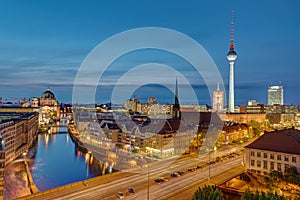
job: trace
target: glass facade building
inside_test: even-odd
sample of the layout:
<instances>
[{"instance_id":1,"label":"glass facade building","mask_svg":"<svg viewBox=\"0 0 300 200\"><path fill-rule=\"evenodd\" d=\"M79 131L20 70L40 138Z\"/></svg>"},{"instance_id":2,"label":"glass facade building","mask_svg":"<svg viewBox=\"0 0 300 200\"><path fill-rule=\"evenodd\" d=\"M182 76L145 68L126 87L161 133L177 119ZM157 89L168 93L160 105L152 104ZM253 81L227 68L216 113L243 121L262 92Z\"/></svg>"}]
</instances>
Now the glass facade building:
<instances>
[{"instance_id":1,"label":"glass facade building","mask_svg":"<svg viewBox=\"0 0 300 200\"><path fill-rule=\"evenodd\" d=\"M270 86L268 89L268 105L273 105L275 104L284 105L283 88L283 86Z\"/></svg>"}]
</instances>

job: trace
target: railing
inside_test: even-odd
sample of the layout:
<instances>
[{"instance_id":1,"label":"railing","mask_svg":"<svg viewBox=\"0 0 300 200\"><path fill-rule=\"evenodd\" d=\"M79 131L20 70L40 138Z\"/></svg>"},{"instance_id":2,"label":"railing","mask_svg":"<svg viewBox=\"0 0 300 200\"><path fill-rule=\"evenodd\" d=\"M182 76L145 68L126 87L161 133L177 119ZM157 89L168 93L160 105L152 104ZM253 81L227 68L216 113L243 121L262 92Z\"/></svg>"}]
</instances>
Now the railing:
<instances>
[{"instance_id":1,"label":"railing","mask_svg":"<svg viewBox=\"0 0 300 200\"><path fill-rule=\"evenodd\" d=\"M85 180L82 180L77 182L65 185L55 188L47 190L40 192L35 193L27 196L21 197L18 199L30 199L34 197L38 197L44 195L67 189L72 188L79 186L83 186L85 182ZM109 177L121 174L123 172L114 172L114 173L92 178L89 178L89 182L94 182L104 178L109 178Z\"/></svg>"},{"instance_id":2,"label":"railing","mask_svg":"<svg viewBox=\"0 0 300 200\"><path fill-rule=\"evenodd\" d=\"M229 177L224 180L223 180L215 185L219 186L227 182L232 179L237 177L238 176L239 176L244 173L246 173L243 171L244 172L240 172Z\"/></svg>"}]
</instances>

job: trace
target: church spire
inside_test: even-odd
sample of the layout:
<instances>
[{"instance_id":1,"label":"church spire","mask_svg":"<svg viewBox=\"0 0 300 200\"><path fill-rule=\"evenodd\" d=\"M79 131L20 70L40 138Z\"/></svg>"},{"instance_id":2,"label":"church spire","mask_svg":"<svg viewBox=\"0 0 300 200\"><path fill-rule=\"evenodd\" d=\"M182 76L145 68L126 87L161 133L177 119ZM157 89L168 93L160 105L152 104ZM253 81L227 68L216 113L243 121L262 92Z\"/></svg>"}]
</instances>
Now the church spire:
<instances>
[{"instance_id":1,"label":"church spire","mask_svg":"<svg viewBox=\"0 0 300 200\"><path fill-rule=\"evenodd\" d=\"M178 95L178 89L177 76L176 79L176 83L175 96L174 104L178 104L179 106Z\"/></svg>"},{"instance_id":2,"label":"church spire","mask_svg":"<svg viewBox=\"0 0 300 200\"><path fill-rule=\"evenodd\" d=\"M175 117L176 119L180 118L180 106L178 98L178 87L177 76L176 78L176 83L175 94L173 107L172 111L173 110L172 114L174 119Z\"/></svg>"}]
</instances>

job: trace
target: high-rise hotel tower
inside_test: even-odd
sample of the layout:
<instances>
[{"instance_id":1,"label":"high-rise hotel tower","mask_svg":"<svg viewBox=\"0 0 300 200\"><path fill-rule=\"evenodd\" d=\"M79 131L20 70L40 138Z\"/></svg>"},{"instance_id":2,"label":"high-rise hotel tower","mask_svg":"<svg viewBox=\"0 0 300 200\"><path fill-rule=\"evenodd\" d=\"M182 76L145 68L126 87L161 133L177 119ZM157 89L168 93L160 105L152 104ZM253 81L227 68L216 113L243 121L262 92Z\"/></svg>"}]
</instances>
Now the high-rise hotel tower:
<instances>
[{"instance_id":1,"label":"high-rise hotel tower","mask_svg":"<svg viewBox=\"0 0 300 200\"><path fill-rule=\"evenodd\" d=\"M283 86L270 86L268 89L268 105L273 105L277 104L280 105L284 105L284 99Z\"/></svg>"}]
</instances>

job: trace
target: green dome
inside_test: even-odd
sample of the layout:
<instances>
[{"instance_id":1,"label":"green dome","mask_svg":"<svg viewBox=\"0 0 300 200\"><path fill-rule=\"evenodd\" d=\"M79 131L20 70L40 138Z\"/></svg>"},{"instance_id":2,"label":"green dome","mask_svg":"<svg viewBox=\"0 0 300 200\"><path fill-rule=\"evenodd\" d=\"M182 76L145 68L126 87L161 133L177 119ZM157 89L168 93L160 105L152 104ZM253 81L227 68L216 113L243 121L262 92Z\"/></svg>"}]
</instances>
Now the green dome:
<instances>
[{"instance_id":1,"label":"green dome","mask_svg":"<svg viewBox=\"0 0 300 200\"><path fill-rule=\"evenodd\" d=\"M41 98L55 99L55 95L51 92L49 86L46 91L42 93Z\"/></svg>"}]
</instances>

